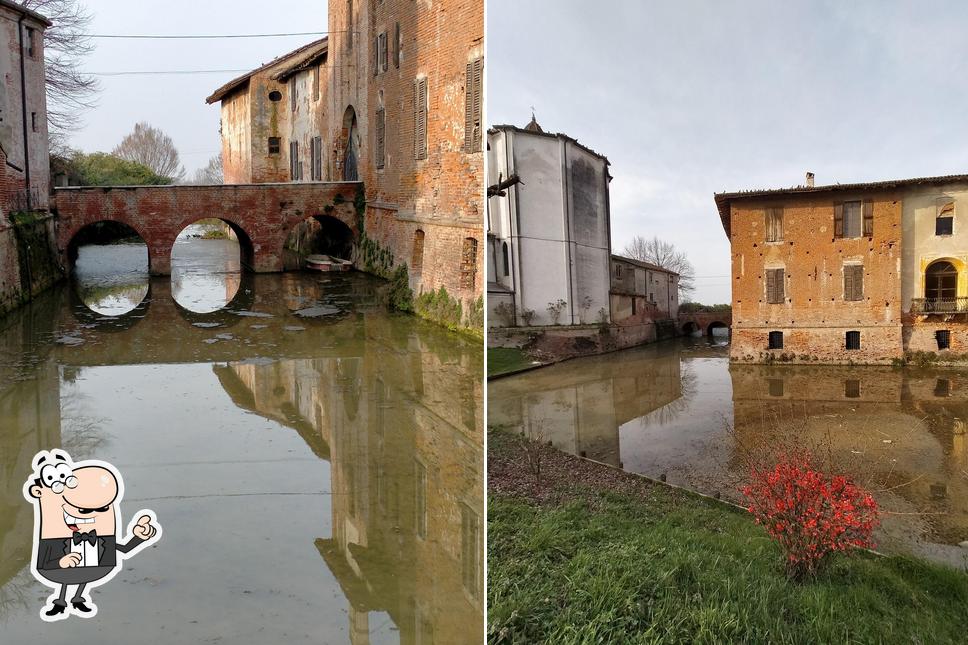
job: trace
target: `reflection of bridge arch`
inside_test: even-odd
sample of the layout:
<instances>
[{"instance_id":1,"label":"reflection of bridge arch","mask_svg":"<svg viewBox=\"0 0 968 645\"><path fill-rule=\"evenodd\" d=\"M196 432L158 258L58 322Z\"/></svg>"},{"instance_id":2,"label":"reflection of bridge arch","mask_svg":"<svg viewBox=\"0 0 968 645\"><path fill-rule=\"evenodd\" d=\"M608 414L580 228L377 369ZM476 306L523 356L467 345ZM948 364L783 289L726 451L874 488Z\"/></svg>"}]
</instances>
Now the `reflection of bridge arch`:
<instances>
[{"instance_id":1,"label":"reflection of bridge arch","mask_svg":"<svg viewBox=\"0 0 968 645\"><path fill-rule=\"evenodd\" d=\"M99 325L97 329L112 333L127 330L135 325L148 314L152 298L151 283L149 279L146 294L140 303L130 310L119 315L111 316L94 311L83 301L76 288L70 288L70 307L74 317L83 324L92 324L106 320L111 320L111 325Z\"/></svg>"},{"instance_id":2,"label":"reflection of bridge arch","mask_svg":"<svg viewBox=\"0 0 968 645\"><path fill-rule=\"evenodd\" d=\"M180 317L193 325L204 326L217 326L221 328L230 328L240 323L244 318L232 312L249 310L255 302L255 293L253 275L247 272L242 272L240 276L240 283L233 297L222 307L212 312L198 312L192 311L181 305L170 291L168 295L176 311Z\"/></svg>"}]
</instances>

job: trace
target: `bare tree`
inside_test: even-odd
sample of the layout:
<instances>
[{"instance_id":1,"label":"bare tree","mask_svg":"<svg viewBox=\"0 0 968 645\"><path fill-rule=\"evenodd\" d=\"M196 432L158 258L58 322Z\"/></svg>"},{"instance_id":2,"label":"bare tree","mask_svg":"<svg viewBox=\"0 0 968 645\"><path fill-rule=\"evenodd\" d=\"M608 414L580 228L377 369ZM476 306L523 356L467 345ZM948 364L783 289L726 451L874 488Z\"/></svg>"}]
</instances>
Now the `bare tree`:
<instances>
[{"instance_id":1,"label":"bare tree","mask_svg":"<svg viewBox=\"0 0 968 645\"><path fill-rule=\"evenodd\" d=\"M158 175L175 180L179 180L184 177L185 171L181 166L178 152L171 138L160 130L147 123L142 122L135 125L134 131L124 137L120 144L113 150L112 154L126 160L136 162L148 167Z\"/></svg>"},{"instance_id":2,"label":"bare tree","mask_svg":"<svg viewBox=\"0 0 968 645\"><path fill-rule=\"evenodd\" d=\"M223 167L221 154L211 158L206 166L200 169L196 170L192 179L189 183L200 185L218 185L222 184L224 180L223 173Z\"/></svg>"},{"instance_id":3,"label":"bare tree","mask_svg":"<svg viewBox=\"0 0 968 645\"><path fill-rule=\"evenodd\" d=\"M101 87L96 78L81 71L82 62L95 48L88 34L92 16L85 6L74 0L21 0L21 5L48 17L53 23L44 35L45 78L48 103L47 108L48 129L52 150L58 151L64 148L68 134L79 128L82 113L96 104L96 96Z\"/></svg>"},{"instance_id":4,"label":"bare tree","mask_svg":"<svg viewBox=\"0 0 968 645\"><path fill-rule=\"evenodd\" d=\"M684 302L695 291L695 273L694 268L684 252L679 250L672 244L661 240L657 237L647 240L640 236L635 236L629 244L623 249L623 254L628 257L653 264L678 274L679 280L680 301Z\"/></svg>"}]
</instances>

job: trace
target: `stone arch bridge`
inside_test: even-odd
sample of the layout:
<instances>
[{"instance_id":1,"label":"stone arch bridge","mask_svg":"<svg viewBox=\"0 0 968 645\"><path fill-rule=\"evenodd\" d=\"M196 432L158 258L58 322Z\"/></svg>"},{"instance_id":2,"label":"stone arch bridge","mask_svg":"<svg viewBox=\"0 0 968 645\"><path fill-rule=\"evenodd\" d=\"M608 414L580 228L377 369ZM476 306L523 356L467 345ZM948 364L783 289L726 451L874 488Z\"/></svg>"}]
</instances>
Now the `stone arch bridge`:
<instances>
[{"instance_id":1,"label":"stone arch bridge","mask_svg":"<svg viewBox=\"0 0 968 645\"><path fill-rule=\"evenodd\" d=\"M731 328L732 320L731 311L723 311L719 312L706 312L680 313L678 316L678 325L680 333L684 335L691 335L698 331L704 336L711 336L714 328L720 327Z\"/></svg>"},{"instance_id":2,"label":"stone arch bridge","mask_svg":"<svg viewBox=\"0 0 968 645\"><path fill-rule=\"evenodd\" d=\"M284 246L291 231L300 223L310 218L317 218L324 226L345 227L355 243L360 239L359 221L354 202L362 187L362 182L307 182L293 183L196 186L190 185L119 187L72 187L55 189L53 210L56 216L56 239L63 266L70 269L74 260L72 242L81 230L92 224L105 221L122 223L135 230L147 244L150 270L153 275L168 275L170 271L170 254L177 235L187 226L205 218L217 218L227 223L239 238L243 264L255 273L283 271Z\"/></svg>"}]
</instances>

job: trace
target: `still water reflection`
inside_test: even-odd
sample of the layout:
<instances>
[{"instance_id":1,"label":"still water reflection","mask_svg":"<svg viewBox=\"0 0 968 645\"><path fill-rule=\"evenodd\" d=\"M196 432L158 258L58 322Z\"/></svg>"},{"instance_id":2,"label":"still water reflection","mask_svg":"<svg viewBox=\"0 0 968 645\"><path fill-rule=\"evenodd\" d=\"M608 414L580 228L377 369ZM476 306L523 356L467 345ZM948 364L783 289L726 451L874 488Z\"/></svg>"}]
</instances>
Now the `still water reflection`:
<instances>
[{"instance_id":1,"label":"still water reflection","mask_svg":"<svg viewBox=\"0 0 968 645\"><path fill-rule=\"evenodd\" d=\"M669 482L739 501L738 486L744 478L749 457L773 446L805 446L829 454L831 461L871 489L886 512L877 542L883 551L914 553L958 565L966 564L966 549L956 546L968 537L968 372L950 369L922 370L873 367L768 366L728 365L728 347L720 341L710 344L701 339L683 339L565 363L489 383L489 424L505 425L551 441L563 449L655 478L665 474Z\"/></svg>"},{"instance_id":2,"label":"still water reflection","mask_svg":"<svg viewBox=\"0 0 968 645\"><path fill-rule=\"evenodd\" d=\"M197 315L173 303L169 279L152 279L146 302L128 315L95 317L64 286L0 322L0 614L4 642L207 642L446 643L479 642L483 631L483 467L480 347L411 317L387 314L379 281L357 274L244 276L239 297L220 313ZM161 543L130 562L115 580L93 592L101 611L95 619L43 624L36 615L48 592L29 575L32 511L20 493L34 452L59 445L79 459L97 456L119 466L127 485L122 517L146 506L155 510L166 531Z\"/></svg>"}]
</instances>

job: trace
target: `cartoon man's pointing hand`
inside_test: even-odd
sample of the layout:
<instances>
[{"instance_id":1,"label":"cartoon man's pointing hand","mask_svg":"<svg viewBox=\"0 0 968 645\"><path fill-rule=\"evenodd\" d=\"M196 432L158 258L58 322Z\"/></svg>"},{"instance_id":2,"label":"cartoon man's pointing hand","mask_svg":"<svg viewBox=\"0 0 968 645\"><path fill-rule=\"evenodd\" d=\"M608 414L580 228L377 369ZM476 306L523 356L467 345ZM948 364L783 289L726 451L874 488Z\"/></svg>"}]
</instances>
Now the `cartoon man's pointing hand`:
<instances>
[{"instance_id":1,"label":"cartoon man's pointing hand","mask_svg":"<svg viewBox=\"0 0 968 645\"><path fill-rule=\"evenodd\" d=\"M144 510L136 514L137 520L128 525L128 539L118 540L117 527L120 523L119 503L123 495L123 482L117 470L109 463L93 460L73 463L67 453L59 450L38 452L33 461L34 472L24 485L24 495L34 506L34 543L31 569L37 579L56 590L49 598L50 608L41 611L41 618L48 621L66 618L72 613L87 617L95 615L98 609L83 592L87 589L107 582L120 570L122 561L161 538L161 527L152 511ZM68 607L66 597L68 585L77 587Z\"/></svg>"}]
</instances>

